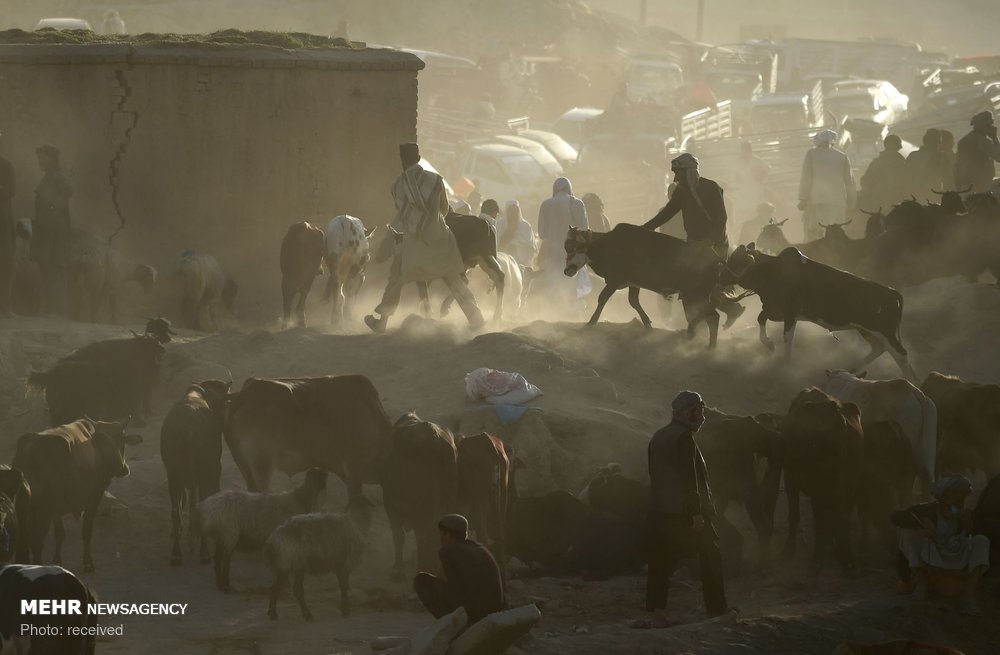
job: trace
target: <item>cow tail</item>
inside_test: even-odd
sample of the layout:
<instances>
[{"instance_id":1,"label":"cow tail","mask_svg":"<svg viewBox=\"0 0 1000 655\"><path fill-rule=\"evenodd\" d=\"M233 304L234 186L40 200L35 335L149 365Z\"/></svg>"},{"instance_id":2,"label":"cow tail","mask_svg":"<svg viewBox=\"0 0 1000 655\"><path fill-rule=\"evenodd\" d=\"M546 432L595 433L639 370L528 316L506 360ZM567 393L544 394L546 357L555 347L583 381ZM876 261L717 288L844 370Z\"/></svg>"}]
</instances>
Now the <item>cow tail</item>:
<instances>
[{"instance_id":1,"label":"cow tail","mask_svg":"<svg viewBox=\"0 0 1000 655\"><path fill-rule=\"evenodd\" d=\"M885 308L887 311L887 318L891 327L891 331L887 331L885 335L888 339L891 345L904 357L908 355L907 351L903 345L901 339L901 327L903 307L903 296L897 291L892 288L892 304Z\"/></svg>"},{"instance_id":2,"label":"cow tail","mask_svg":"<svg viewBox=\"0 0 1000 655\"><path fill-rule=\"evenodd\" d=\"M921 434L922 442L921 465L927 468L931 481L935 480L936 468L937 436L938 413L935 403L927 395L921 394L920 401L922 412L922 419ZM930 490L924 490L925 494Z\"/></svg>"}]
</instances>

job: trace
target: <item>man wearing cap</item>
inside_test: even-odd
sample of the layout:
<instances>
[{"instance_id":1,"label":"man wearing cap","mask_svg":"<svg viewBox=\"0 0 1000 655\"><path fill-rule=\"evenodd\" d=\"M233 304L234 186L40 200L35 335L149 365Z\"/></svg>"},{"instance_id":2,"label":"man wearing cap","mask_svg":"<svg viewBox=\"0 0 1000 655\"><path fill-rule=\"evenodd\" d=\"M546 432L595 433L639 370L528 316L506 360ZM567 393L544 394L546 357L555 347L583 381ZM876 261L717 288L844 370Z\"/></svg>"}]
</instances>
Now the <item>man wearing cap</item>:
<instances>
[{"instance_id":1,"label":"man wearing cap","mask_svg":"<svg viewBox=\"0 0 1000 655\"><path fill-rule=\"evenodd\" d=\"M856 190L850 163L847 155L833 147L838 137L837 133L825 128L813 137L814 147L807 152L803 162L800 181L798 208L803 211L804 235L806 242L822 238L823 231L818 224L823 223L829 224L843 221L848 209L855 206Z\"/></svg>"},{"instance_id":2,"label":"man wearing cap","mask_svg":"<svg viewBox=\"0 0 1000 655\"><path fill-rule=\"evenodd\" d=\"M363 320L374 332L384 332L388 319L398 307L402 286L411 282L429 282L441 278L465 314L473 330L480 328L484 321L475 299L463 278L465 268L454 236L444 220L449 208L447 197L441 176L423 169L419 163L421 157L416 143L400 144L400 155L403 172L395 181L391 189L397 212L391 228L402 234L399 270L393 269L385 289L382 300L376 309L380 316L369 315Z\"/></svg>"},{"instance_id":3,"label":"man wearing cap","mask_svg":"<svg viewBox=\"0 0 1000 655\"><path fill-rule=\"evenodd\" d=\"M671 166L676 186L666 205L651 219L642 226L654 231L669 222L677 213L681 213L687 242L707 242L718 257L724 258L728 257L727 215L721 186L713 180L699 176L699 160L691 153L685 153L672 160ZM722 296L717 299L720 309L728 316L723 328L730 328L744 311L743 306Z\"/></svg>"},{"instance_id":4,"label":"man wearing cap","mask_svg":"<svg viewBox=\"0 0 1000 655\"><path fill-rule=\"evenodd\" d=\"M916 505L892 513L891 522L902 529L897 567L900 577L898 592L907 594L912 593L917 586L928 584L928 571L930 567L966 577L966 613L978 616L983 615L975 596L979 580L989 568L990 542L988 537L977 533L970 511L963 507L972 490L972 483L963 475L950 475L939 479L932 485L931 494L936 501Z\"/></svg>"},{"instance_id":5,"label":"man wearing cap","mask_svg":"<svg viewBox=\"0 0 1000 655\"><path fill-rule=\"evenodd\" d=\"M31 260L38 263L42 275L43 293L43 302L48 311L60 311L65 295L65 267L70 248L71 230L69 203L74 189L61 169L58 149L48 144L36 149L39 167L43 173L43 177L36 189L35 204L35 217L29 255Z\"/></svg>"},{"instance_id":6,"label":"man wearing cap","mask_svg":"<svg viewBox=\"0 0 1000 655\"><path fill-rule=\"evenodd\" d=\"M715 514L708 482L704 459L693 437L705 422L704 403L699 393L682 390L672 402L673 417L671 423L655 433L648 446L648 457L650 481L650 502L647 526L649 542L649 557L646 602L646 609L654 613L652 627L667 627L670 623L665 614L667 603L670 577L680 560L696 553L700 562L704 598L708 617L720 616L727 611L721 556L717 542L717 535L711 521Z\"/></svg>"},{"instance_id":7,"label":"man wearing cap","mask_svg":"<svg viewBox=\"0 0 1000 655\"><path fill-rule=\"evenodd\" d=\"M869 165L860 181L861 191L857 205L862 209L873 212L880 210L887 212L905 198L907 185L906 160L900 153L902 142L898 135L890 134L884 138L884 150Z\"/></svg>"},{"instance_id":8,"label":"man wearing cap","mask_svg":"<svg viewBox=\"0 0 1000 655\"><path fill-rule=\"evenodd\" d=\"M11 290L14 272L16 241L15 225L12 212L12 200L15 194L15 171L10 161L0 155L0 318L8 318L13 316L11 309Z\"/></svg>"},{"instance_id":9,"label":"man wearing cap","mask_svg":"<svg viewBox=\"0 0 1000 655\"><path fill-rule=\"evenodd\" d=\"M972 131L958 141L954 172L956 188L964 189L971 185L973 192L989 192L995 173L995 162L1000 161L1000 142L997 135L997 128L994 123L994 117L992 111L984 111L971 118Z\"/></svg>"},{"instance_id":10,"label":"man wearing cap","mask_svg":"<svg viewBox=\"0 0 1000 655\"><path fill-rule=\"evenodd\" d=\"M450 613L460 607L465 607L469 626L490 614L503 610L506 606L503 579L494 557L484 546L468 538L468 521L463 515L449 514L442 518L438 524L441 547L439 553L444 575L443 579L422 571L414 578L414 590L424 606L437 618Z\"/></svg>"}]
</instances>

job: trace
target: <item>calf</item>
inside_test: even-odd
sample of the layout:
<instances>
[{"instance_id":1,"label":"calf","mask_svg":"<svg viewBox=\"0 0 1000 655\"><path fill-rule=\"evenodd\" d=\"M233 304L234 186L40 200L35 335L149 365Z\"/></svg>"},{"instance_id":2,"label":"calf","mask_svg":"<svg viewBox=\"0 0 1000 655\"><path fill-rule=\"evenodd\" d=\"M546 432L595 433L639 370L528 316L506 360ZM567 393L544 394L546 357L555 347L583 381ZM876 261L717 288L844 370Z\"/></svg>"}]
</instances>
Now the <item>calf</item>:
<instances>
[{"instance_id":1,"label":"calf","mask_svg":"<svg viewBox=\"0 0 1000 655\"><path fill-rule=\"evenodd\" d=\"M124 283L135 281L147 294L151 291L156 279L156 270L148 265L135 263L92 234L80 233L74 239L67 263L68 297L70 301L69 315L71 319L95 322L100 320L104 304L108 303L111 321L117 323L118 319L117 296Z\"/></svg>"},{"instance_id":2,"label":"calf","mask_svg":"<svg viewBox=\"0 0 1000 655\"><path fill-rule=\"evenodd\" d=\"M453 233L467 271L477 266L493 281L497 294L493 320L498 321L502 319L503 311L503 303L507 279L499 260L497 250L497 240L494 227L485 220L477 216L465 215L450 212L446 217L446 223ZM446 313L451 303L452 297L447 297L442 306L442 316Z\"/></svg>"},{"instance_id":3,"label":"calf","mask_svg":"<svg viewBox=\"0 0 1000 655\"><path fill-rule=\"evenodd\" d=\"M63 655L94 655L96 639L93 635L69 634L71 627L78 633L81 629L94 630L97 625L97 615L89 613L88 605L97 602L97 596L70 571L58 566L38 566L14 564L0 567L0 652ZM21 636L21 625L38 623L38 616L33 613L22 613L22 602L35 603L48 601L64 602L67 608L72 607L76 612L59 613L45 618L44 624L54 629L52 635Z\"/></svg>"},{"instance_id":4,"label":"calf","mask_svg":"<svg viewBox=\"0 0 1000 655\"><path fill-rule=\"evenodd\" d=\"M350 320L354 300L364 282L366 269L370 256L369 238L376 229L367 230L360 219L346 215L340 215L330 220L325 231L325 248L323 254L329 272L329 276L323 300L333 299L331 322L339 324L346 318Z\"/></svg>"},{"instance_id":5,"label":"calf","mask_svg":"<svg viewBox=\"0 0 1000 655\"><path fill-rule=\"evenodd\" d=\"M870 354L854 369L862 368L887 350L909 379L915 379L915 374L907 359L907 352L901 342L900 332L903 304L903 297L895 290L808 259L794 248L787 248L777 256L766 255L754 249L754 244L737 247L730 257L723 279L728 279L759 295L762 305L758 320L761 343L773 352L774 344L767 338L766 325L767 320L782 322L784 326L785 360L790 363L796 323L806 319L831 331L856 330L871 346Z\"/></svg>"},{"instance_id":6,"label":"calf","mask_svg":"<svg viewBox=\"0 0 1000 655\"><path fill-rule=\"evenodd\" d=\"M1000 473L1000 385L966 382L957 377L931 372L920 388L934 403L938 413L938 473L982 470L990 478Z\"/></svg>"},{"instance_id":7,"label":"calf","mask_svg":"<svg viewBox=\"0 0 1000 655\"><path fill-rule=\"evenodd\" d=\"M282 242L280 254L281 285L283 305L282 328L288 328L294 299L298 295L298 303L296 308L297 326L305 327L305 306L307 297L316 276L322 274L322 264L324 253L324 234L321 229L307 222L298 222L290 226Z\"/></svg>"},{"instance_id":8,"label":"calf","mask_svg":"<svg viewBox=\"0 0 1000 655\"><path fill-rule=\"evenodd\" d=\"M943 191L931 190L934 193L942 197L939 205L928 205L928 209L933 212L945 215L965 214L967 210L966 204L961 195L971 191L973 187L971 185L965 189L960 191L956 190Z\"/></svg>"},{"instance_id":9,"label":"calf","mask_svg":"<svg viewBox=\"0 0 1000 655\"><path fill-rule=\"evenodd\" d=\"M184 397L174 405L163 421L160 437L160 453L166 471L170 498L173 545L170 562L174 566L182 564L180 543L181 529L181 511L184 506L189 510L189 535L194 536L196 523L191 510L204 499L218 492L221 472L222 437L227 394L232 383L219 380L208 380L190 385ZM200 562L210 562L207 540L202 534L200 540Z\"/></svg>"},{"instance_id":10,"label":"calf","mask_svg":"<svg viewBox=\"0 0 1000 655\"><path fill-rule=\"evenodd\" d=\"M922 391L906 380L865 380L863 375L857 376L842 370L826 371L827 379L822 390L843 402L851 402L858 406L865 426L883 421L892 421L902 432L911 443L910 454L914 469L918 472L924 496L929 498L931 482L935 479L935 459L937 451L938 416L935 404Z\"/></svg>"},{"instance_id":11,"label":"calf","mask_svg":"<svg viewBox=\"0 0 1000 655\"><path fill-rule=\"evenodd\" d=\"M181 298L181 314L186 328L207 331L218 331L217 309L220 302L227 310L231 310L239 288L233 280L227 276L215 258L210 255L189 250L180 254L175 262L174 271L174 281L179 290Z\"/></svg>"},{"instance_id":12,"label":"calf","mask_svg":"<svg viewBox=\"0 0 1000 655\"><path fill-rule=\"evenodd\" d=\"M773 521L774 498L778 491L781 473L779 432L757 418L733 416L714 411L708 411L706 424L697 434L697 443L705 459L709 482L716 510L720 535L730 543L735 543L738 562L743 539L738 530L724 516L729 503L737 503L744 506L757 534L759 567L765 568L769 561L769 547L774 528ZM766 460L766 470L762 477L759 473L762 460Z\"/></svg>"},{"instance_id":13,"label":"calf","mask_svg":"<svg viewBox=\"0 0 1000 655\"><path fill-rule=\"evenodd\" d=\"M23 562L27 561L29 556L27 545L27 524L30 509L31 491L21 471L0 464L0 565L15 559Z\"/></svg>"},{"instance_id":14,"label":"calf","mask_svg":"<svg viewBox=\"0 0 1000 655\"><path fill-rule=\"evenodd\" d=\"M793 401L781 429L783 451L782 456L789 509L789 524L785 555L793 555L799 528L799 492L810 498L815 525L816 536L811 568L817 573L824 565L829 550L835 543L838 560L848 571L855 567L850 541L849 518L855 502L863 465L864 443L860 413L857 407L850 403L843 404L816 388L802 390Z\"/></svg>"},{"instance_id":15,"label":"calf","mask_svg":"<svg viewBox=\"0 0 1000 655\"><path fill-rule=\"evenodd\" d=\"M392 532L395 554L393 578L403 577L403 550L406 531L413 530L416 540L418 568L423 571L439 570L441 564L437 561L438 539L437 524L442 516L452 511L456 503L457 475L456 448L452 434L439 426L422 420L412 412L401 417L393 427L389 448L382 464L383 501Z\"/></svg>"},{"instance_id":16,"label":"calf","mask_svg":"<svg viewBox=\"0 0 1000 655\"><path fill-rule=\"evenodd\" d=\"M124 453L125 445L135 445L142 442L141 436L124 434L128 421L111 423L83 419L38 433L28 433L19 438L12 465L23 472L32 491L32 502L28 528L31 560L36 563L42 561L42 549L50 524L55 526L55 562L60 564L62 544L65 534L61 518L68 513L83 514L83 571L94 571L94 564L91 555L91 539L96 511L112 478L128 476L129 472Z\"/></svg>"},{"instance_id":17,"label":"calf","mask_svg":"<svg viewBox=\"0 0 1000 655\"><path fill-rule=\"evenodd\" d=\"M718 298L714 298L722 262L706 243L687 243L679 239L630 224L619 224L609 233L599 233L570 227L565 244L567 259L565 275L572 277L586 265L605 280L606 285L599 295L597 307L589 322L590 326L596 324L606 303L617 290L628 287L630 303L646 326L651 327L651 321L639 303L639 289L651 290L664 296L679 292L688 320L688 332L691 337L695 327L703 319L709 324L710 347L716 346L719 323L717 310Z\"/></svg>"},{"instance_id":18,"label":"calf","mask_svg":"<svg viewBox=\"0 0 1000 655\"><path fill-rule=\"evenodd\" d=\"M461 439L457 444L457 505L460 512L469 520L471 528L479 541L489 546L503 570L505 560L504 527L507 515L509 462L503 443L498 437L484 433Z\"/></svg>"}]
</instances>

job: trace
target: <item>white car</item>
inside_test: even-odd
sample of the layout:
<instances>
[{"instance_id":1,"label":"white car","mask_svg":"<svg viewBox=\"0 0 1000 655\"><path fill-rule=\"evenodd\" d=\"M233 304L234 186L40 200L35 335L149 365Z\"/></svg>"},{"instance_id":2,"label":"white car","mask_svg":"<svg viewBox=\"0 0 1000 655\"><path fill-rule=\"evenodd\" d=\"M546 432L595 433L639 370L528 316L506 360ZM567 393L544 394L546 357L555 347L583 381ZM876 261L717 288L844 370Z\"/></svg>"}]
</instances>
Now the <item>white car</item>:
<instances>
[{"instance_id":1,"label":"white car","mask_svg":"<svg viewBox=\"0 0 1000 655\"><path fill-rule=\"evenodd\" d=\"M594 119L603 114L604 110L591 107L576 107L566 112L554 123L552 131L559 135L570 145L579 152L582 144L588 139L589 135L586 126L587 122Z\"/></svg>"},{"instance_id":2,"label":"white car","mask_svg":"<svg viewBox=\"0 0 1000 655\"><path fill-rule=\"evenodd\" d=\"M529 153L541 164L545 171L554 177L558 177L562 175L564 171L561 165L545 146L538 142L523 136L517 135L507 135L503 134L495 136L495 141L517 147Z\"/></svg>"},{"instance_id":3,"label":"white car","mask_svg":"<svg viewBox=\"0 0 1000 655\"><path fill-rule=\"evenodd\" d=\"M905 117L908 107L908 96L900 92L890 82L883 80L844 80L834 83L830 91L824 98L824 110L833 114L839 119L850 118L864 118L888 126Z\"/></svg>"},{"instance_id":4,"label":"white car","mask_svg":"<svg viewBox=\"0 0 1000 655\"><path fill-rule=\"evenodd\" d=\"M554 132L530 129L518 131L519 136L539 142L552 154L565 170L570 165L576 162L578 155L578 151L560 136Z\"/></svg>"},{"instance_id":5,"label":"white car","mask_svg":"<svg viewBox=\"0 0 1000 655\"><path fill-rule=\"evenodd\" d=\"M512 145L500 143L472 145L465 156L460 175L478 183L479 191L483 199L492 198L502 204L509 199L527 200L545 198L551 195L551 186L556 176L551 174L528 152Z\"/></svg>"},{"instance_id":6,"label":"white car","mask_svg":"<svg viewBox=\"0 0 1000 655\"><path fill-rule=\"evenodd\" d=\"M89 22L83 19L75 18L46 18L38 21L35 26L34 30L49 28L57 30L82 30L93 31Z\"/></svg>"}]
</instances>

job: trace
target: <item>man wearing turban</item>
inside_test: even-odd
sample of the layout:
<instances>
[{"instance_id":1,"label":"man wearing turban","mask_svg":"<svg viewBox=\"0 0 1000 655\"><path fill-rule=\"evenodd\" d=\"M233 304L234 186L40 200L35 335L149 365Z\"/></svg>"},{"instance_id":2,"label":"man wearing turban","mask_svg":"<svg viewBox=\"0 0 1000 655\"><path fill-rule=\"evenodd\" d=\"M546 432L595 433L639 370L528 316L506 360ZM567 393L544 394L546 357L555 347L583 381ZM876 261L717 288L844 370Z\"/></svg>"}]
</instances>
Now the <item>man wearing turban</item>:
<instances>
[{"instance_id":1,"label":"man wearing turban","mask_svg":"<svg viewBox=\"0 0 1000 655\"><path fill-rule=\"evenodd\" d=\"M798 208L803 211L804 235L806 242L822 238L823 232L820 223L834 223L843 221L849 208L854 207L856 192L850 161L844 153L833 147L838 137L836 132L825 128L813 137L814 147L807 152L803 162L800 183Z\"/></svg>"},{"instance_id":2,"label":"man wearing turban","mask_svg":"<svg viewBox=\"0 0 1000 655\"><path fill-rule=\"evenodd\" d=\"M993 113L989 111L983 111L973 117L970 123L973 129L958 142L954 173L956 189L964 189L971 185L973 192L989 192L995 173L995 162L1000 160L1000 148Z\"/></svg>"}]
</instances>

